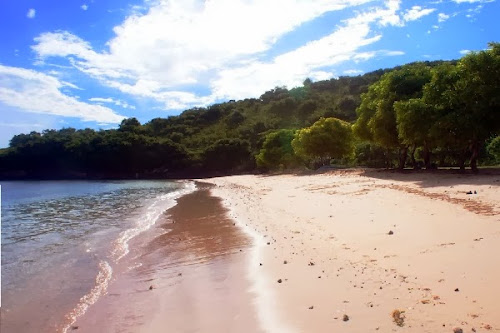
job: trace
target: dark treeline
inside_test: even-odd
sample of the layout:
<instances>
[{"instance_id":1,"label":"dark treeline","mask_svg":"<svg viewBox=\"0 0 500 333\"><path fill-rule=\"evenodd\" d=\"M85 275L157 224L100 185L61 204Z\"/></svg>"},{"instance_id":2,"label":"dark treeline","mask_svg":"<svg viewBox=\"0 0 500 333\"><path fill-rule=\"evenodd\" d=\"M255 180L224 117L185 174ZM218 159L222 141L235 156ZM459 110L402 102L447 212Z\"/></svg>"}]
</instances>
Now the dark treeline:
<instances>
[{"instance_id":1,"label":"dark treeline","mask_svg":"<svg viewBox=\"0 0 500 333\"><path fill-rule=\"evenodd\" d=\"M77 130L70 128L16 135L11 139L9 148L0 150L0 177L52 179L61 178L132 178L193 177L305 166L316 167L332 163L352 166L433 168L437 166L453 166L477 168L478 163L493 164L500 162L500 44L491 43L488 50L469 54L457 61L418 62L390 69L376 71L355 77L346 77L316 82L306 79L301 87L290 89L279 87L266 92L257 99L248 99L217 104L204 108L195 108L167 118L156 118L142 125L134 118L123 120L118 129L96 131L91 129Z\"/></svg>"}]
</instances>

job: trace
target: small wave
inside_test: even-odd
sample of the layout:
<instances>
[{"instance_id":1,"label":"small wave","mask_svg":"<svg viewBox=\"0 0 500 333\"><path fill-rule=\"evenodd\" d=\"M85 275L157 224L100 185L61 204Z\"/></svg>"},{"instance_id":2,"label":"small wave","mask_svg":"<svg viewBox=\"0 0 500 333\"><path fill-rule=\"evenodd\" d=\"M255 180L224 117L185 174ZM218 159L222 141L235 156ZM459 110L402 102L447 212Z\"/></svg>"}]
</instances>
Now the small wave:
<instances>
[{"instance_id":1,"label":"small wave","mask_svg":"<svg viewBox=\"0 0 500 333\"><path fill-rule=\"evenodd\" d=\"M114 249L112 253L115 262L117 262L129 253L129 242L134 238L143 232L151 228L156 222L163 212L175 206L177 199L192 192L197 188L194 182L189 181L183 183L183 188L157 197L153 202L146 210L144 218L137 221L137 224L132 228L126 230L121 233L115 243Z\"/></svg>"},{"instance_id":2,"label":"small wave","mask_svg":"<svg viewBox=\"0 0 500 333\"><path fill-rule=\"evenodd\" d=\"M83 315L91 305L95 303L99 298L102 295L106 292L109 283L111 279L113 270L112 269L108 262L102 260L99 264L99 272L96 278L96 282L94 287L89 293L82 297L77 305L66 317L69 323L62 329L63 333L67 332L75 322L77 318Z\"/></svg>"}]
</instances>

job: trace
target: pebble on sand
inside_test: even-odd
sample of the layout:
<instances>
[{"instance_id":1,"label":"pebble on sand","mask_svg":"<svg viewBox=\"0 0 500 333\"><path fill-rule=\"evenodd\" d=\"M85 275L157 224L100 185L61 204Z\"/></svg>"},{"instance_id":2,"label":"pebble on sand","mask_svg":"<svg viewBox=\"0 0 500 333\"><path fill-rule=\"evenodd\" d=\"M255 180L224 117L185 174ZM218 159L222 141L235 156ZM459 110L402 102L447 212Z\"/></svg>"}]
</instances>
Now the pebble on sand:
<instances>
[{"instance_id":1,"label":"pebble on sand","mask_svg":"<svg viewBox=\"0 0 500 333\"><path fill-rule=\"evenodd\" d=\"M388 235L393 235L394 233L391 229L388 233Z\"/></svg>"},{"instance_id":2,"label":"pebble on sand","mask_svg":"<svg viewBox=\"0 0 500 333\"><path fill-rule=\"evenodd\" d=\"M315 306L310 306L309 309L313 309L314 307Z\"/></svg>"},{"instance_id":3,"label":"pebble on sand","mask_svg":"<svg viewBox=\"0 0 500 333\"><path fill-rule=\"evenodd\" d=\"M344 322L349 321L350 317L349 319L349 316L346 314L343 315L343 320Z\"/></svg>"},{"instance_id":4,"label":"pebble on sand","mask_svg":"<svg viewBox=\"0 0 500 333\"><path fill-rule=\"evenodd\" d=\"M453 333L463 333L463 329L458 327L456 327L453 329Z\"/></svg>"},{"instance_id":5,"label":"pebble on sand","mask_svg":"<svg viewBox=\"0 0 500 333\"><path fill-rule=\"evenodd\" d=\"M149 290L153 290L153 286L152 284L149 288Z\"/></svg>"},{"instance_id":6,"label":"pebble on sand","mask_svg":"<svg viewBox=\"0 0 500 333\"><path fill-rule=\"evenodd\" d=\"M277 281L278 283L282 283L282 279L278 279Z\"/></svg>"}]
</instances>

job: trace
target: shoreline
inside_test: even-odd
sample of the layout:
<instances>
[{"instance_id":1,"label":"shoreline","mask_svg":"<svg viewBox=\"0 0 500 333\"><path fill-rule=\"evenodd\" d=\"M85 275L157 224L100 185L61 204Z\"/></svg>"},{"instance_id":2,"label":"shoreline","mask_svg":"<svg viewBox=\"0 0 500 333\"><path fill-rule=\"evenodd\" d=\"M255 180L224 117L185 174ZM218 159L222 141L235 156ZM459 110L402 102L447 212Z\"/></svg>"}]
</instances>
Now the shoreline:
<instances>
[{"instance_id":1,"label":"shoreline","mask_svg":"<svg viewBox=\"0 0 500 333\"><path fill-rule=\"evenodd\" d=\"M313 175L237 176L214 178L207 181L216 185L211 192L222 198L232 217L239 225L265 242L254 253L255 258L250 268L262 281L259 285L261 293L275 296L276 313L265 311L262 306L273 304L269 297L263 302L261 297L257 304L260 313L264 312L268 318L259 317L271 331L304 331L325 332L338 330L361 331L449 332L460 326L464 331L500 329L500 319L495 315L500 303L493 295L500 295L500 288L495 281L500 279L500 270L490 256L500 250L500 197L500 177L493 175L474 176L455 174L392 174L361 171L340 170ZM399 327L390 315L395 310L403 311L403 326ZM263 262L262 270L255 266L256 260ZM475 196L466 194L470 190L478 192ZM343 322L344 314L350 318Z\"/></svg>"},{"instance_id":2,"label":"shoreline","mask_svg":"<svg viewBox=\"0 0 500 333\"><path fill-rule=\"evenodd\" d=\"M244 327L243 332L260 332L252 304L254 295L250 292L246 272L250 246L248 237L235 226L220 203L220 199L211 195L209 190L210 184L196 182L196 191L178 197L176 205L166 210L152 228L138 236L130 243L130 252L126 258L132 266L110 284L106 296L101 298L75 324L80 332L103 332L126 331L140 332L189 331L200 330L206 332L235 331L235 327Z\"/></svg>"}]
</instances>

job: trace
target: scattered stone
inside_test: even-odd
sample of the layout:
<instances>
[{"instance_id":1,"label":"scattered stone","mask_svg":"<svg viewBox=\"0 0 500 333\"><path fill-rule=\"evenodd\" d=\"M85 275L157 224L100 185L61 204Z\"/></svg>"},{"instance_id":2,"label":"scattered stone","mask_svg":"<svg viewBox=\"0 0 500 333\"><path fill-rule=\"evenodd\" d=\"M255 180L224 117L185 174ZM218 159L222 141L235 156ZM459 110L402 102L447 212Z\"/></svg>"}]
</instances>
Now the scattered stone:
<instances>
[{"instance_id":1,"label":"scattered stone","mask_svg":"<svg viewBox=\"0 0 500 333\"><path fill-rule=\"evenodd\" d=\"M463 329L458 327L456 327L453 329L453 333L463 333Z\"/></svg>"},{"instance_id":2,"label":"scattered stone","mask_svg":"<svg viewBox=\"0 0 500 333\"><path fill-rule=\"evenodd\" d=\"M458 292L459 292L459 288L457 288L453 291Z\"/></svg>"},{"instance_id":3,"label":"scattered stone","mask_svg":"<svg viewBox=\"0 0 500 333\"><path fill-rule=\"evenodd\" d=\"M259 262L259 266L262 266L264 264L260 263Z\"/></svg>"},{"instance_id":4,"label":"scattered stone","mask_svg":"<svg viewBox=\"0 0 500 333\"><path fill-rule=\"evenodd\" d=\"M315 306L310 306L309 309L313 309L314 307Z\"/></svg>"},{"instance_id":5,"label":"scattered stone","mask_svg":"<svg viewBox=\"0 0 500 333\"><path fill-rule=\"evenodd\" d=\"M400 309L396 309L392 311L391 315L395 324L401 327L404 326L405 315L404 314L405 311L399 310Z\"/></svg>"},{"instance_id":6,"label":"scattered stone","mask_svg":"<svg viewBox=\"0 0 500 333\"><path fill-rule=\"evenodd\" d=\"M76 330L80 327L78 326L71 326L72 331L73 330Z\"/></svg>"},{"instance_id":7,"label":"scattered stone","mask_svg":"<svg viewBox=\"0 0 500 333\"><path fill-rule=\"evenodd\" d=\"M470 195L474 193L471 191L466 192L467 195Z\"/></svg>"},{"instance_id":8,"label":"scattered stone","mask_svg":"<svg viewBox=\"0 0 500 333\"><path fill-rule=\"evenodd\" d=\"M178 276L182 276L182 273L178 273Z\"/></svg>"},{"instance_id":9,"label":"scattered stone","mask_svg":"<svg viewBox=\"0 0 500 333\"><path fill-rule=\"evenodd\" d=\"M287 260L283 260L285 261L282 263L287 264L288 263Z\"/></svg>"},{"instance_id":10,"label":"scattered stone","mask_svg":"<svg viewBox=\"0 0 500 333\"><path fill-rule=\"evenodd\" d=\"M394 233L391 229L388 233L388 235L393 235Z\"/></svg>"},{"instance_id":11,"label":"scattered stone","mask_svg":"<svg viewBox=\"0 0 500 333\"><path fill-rule=\"evenodd\" d=\"M315 264L315 263L311 261L312 262L309 262L308 266L314 266Z\"/></svg>"},{"instance_id":12,"label":"scattered stone","mask_svg":"<svg viewBox=\"0 0 500 333\"><path fill-rule=\"evenodd\" d=\"M282 283L282 279L278 279L277 281L278 283Z\"/></svg>"},{"instance_id":13,"label":"scattered stone","mask_svg":"<svg viewBox=\"0 0 500 333\"><path fill-rule=\"evenodd\" d=\"M270 245L270 242L267 242L267 245Z\"/></svg>"},{"instance_id":14,"label":"scattered stone","mask_svg":"<svg viewBox=\"0 0 500 333\"><path fill-rule=\"evenodd\" d=\"M482 327L487 330L491 330L492 328L492 326L488 324L486 324Z\"/></svg>"},{"instance_id":15,"label":"scattered stone","mask_svg":"<svg viewBox=\"0 0 500 333\"><path fill-rule=\"evenodd\" d=\"M152 284L149 288L149 290L153 290L153 286Z\"/></svg>"},{"instance_id":16,"label":"scattered stone","mask_svg":"<svg viewBox=\"0 0 500 333\"><path fill-rule=\"evenodd\" d=\"M343 321L345 322L349 321L350 318L349 317L347 314L344 314L343 317Z\"/></svg>"}]
</instances>

